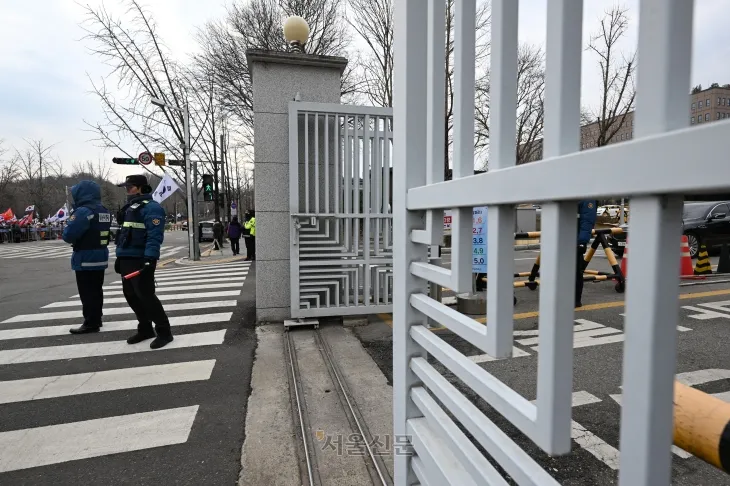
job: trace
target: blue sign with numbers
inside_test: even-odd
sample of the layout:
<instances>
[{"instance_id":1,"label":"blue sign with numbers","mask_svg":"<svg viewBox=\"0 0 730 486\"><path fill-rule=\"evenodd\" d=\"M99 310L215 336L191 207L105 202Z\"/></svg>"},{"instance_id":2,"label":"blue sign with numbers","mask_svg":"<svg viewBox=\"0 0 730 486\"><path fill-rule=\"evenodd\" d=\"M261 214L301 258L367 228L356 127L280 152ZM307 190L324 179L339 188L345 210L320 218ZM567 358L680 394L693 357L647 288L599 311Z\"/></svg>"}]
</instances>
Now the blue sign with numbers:
<instances>
[{"instance_id":1,"label":"blue sign with numbers","mask_svg":"<svg viewBox=\"0 0 730 486\"><path fill-rule=\"evenodd\" d=\"M473 258L472 269L472 273L487 273L487 207L479 207L473 209L473 239L472 254Z\"/></svg>"}]
</instances>

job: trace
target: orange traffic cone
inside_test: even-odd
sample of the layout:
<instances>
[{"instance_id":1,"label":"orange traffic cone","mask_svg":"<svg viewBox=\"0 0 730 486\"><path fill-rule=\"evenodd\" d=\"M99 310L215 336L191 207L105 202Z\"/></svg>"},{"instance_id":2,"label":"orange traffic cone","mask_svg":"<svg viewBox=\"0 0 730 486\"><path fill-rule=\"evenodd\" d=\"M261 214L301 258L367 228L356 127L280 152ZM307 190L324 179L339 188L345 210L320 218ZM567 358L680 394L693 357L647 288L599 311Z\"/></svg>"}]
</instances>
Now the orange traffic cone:
<instances>
[{"instance_id":1,"label":"orange traffic cone","mask_svg":"<svg viewBox=\"0 0 730 486\"><path fill-rule=\"evenodd\" d=\"M681 240L680 278L685 279L704 279L704 276L699 276L695 275L689 248L688 244L688 240L686 235L682 235Z\"/></svg>"},{"instance_id":2,"label":"orange traffic cone","mask_svg":"<svg viewBox=\"0 0 730 486\"><path fill-rule=\"evenodd\" d=\"M624 278L626 278L627 274L628 256L628 238L627 238L620 266L621 272Z\"/></svg>"}]
</instances>

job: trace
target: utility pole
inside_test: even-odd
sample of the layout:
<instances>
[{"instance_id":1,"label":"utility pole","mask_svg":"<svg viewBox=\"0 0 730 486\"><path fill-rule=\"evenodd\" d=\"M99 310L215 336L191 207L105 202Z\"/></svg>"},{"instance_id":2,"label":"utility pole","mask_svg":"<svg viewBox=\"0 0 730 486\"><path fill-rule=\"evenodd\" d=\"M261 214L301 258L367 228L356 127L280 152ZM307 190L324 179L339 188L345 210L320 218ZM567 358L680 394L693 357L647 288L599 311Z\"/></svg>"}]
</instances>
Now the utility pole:
<instances>
[{"instance_id":1,"label":"utility pole","mask_svg":"<svg viewBox=\"0 0 730 486\"><path fill-rule=\"evenodd\" d=\"M226 206L226 212L227 220L230 221L231 216L230 211L230 207L229 198L224 196L224 194L227 196L226 185L227 180L225 170L225 146L224 133L220 133L220 146L221 178L221 183L222 191L218 194L219 202L218 200L219 206L222 204Z\"/></svg>"}]
</instances>

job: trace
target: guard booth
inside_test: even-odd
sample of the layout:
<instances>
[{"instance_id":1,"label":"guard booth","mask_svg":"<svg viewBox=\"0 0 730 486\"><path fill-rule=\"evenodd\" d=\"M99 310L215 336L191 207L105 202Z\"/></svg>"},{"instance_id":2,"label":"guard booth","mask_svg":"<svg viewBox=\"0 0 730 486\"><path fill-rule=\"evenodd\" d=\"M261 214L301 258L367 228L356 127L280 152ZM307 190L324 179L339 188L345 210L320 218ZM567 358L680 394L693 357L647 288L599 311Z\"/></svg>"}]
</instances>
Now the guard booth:
<instances>
[{"instance_id":1,"label":"guard booth","mask_svg":"<svg viewBox=\"0 0 730 486\"><path fill-rule=\"evenodd\" d=\"M631 195L632 280L627 288L623 369L619 483L624 486L666 485L671 483L671 457L677 318L676 300L679 280L679 256L674 244L681 234L683 193L726 192L730 186L730 167L725 156L730 123L722 121L688 128L686 97L690 83L693 13L692 0L640 0L637 103L634 140L581 153L579 140L583 2L579 0L547 0L547 19L544 161L515 166L518 3L513 0L492 0L490 162L489 172L474 176L475 0L462 0L455 3L454 64L455 73L453 180L443 182L445 0L395 0L395 46L393 204L394 316L393 342L394 434L408 439L411 453L395 456L395 484L506 484L502 476L480 451L479 446L519 485L549 485L558 483L443 376L432 363L436 360L549 455L570 453L573 346L573 297L576 259L573 250L576 232L575 204L579 199L602 199L617 193ZM494 358L509 357L513 350L512 285L514 206L533 201L542 202L542 255L539 318L540 342L537 377L537 399L531 402L459 352L426 327L429 320L436 321ZM461 292L471 291L471 255L472 207L488 206L488 288L487 327L429 297L423 290L431 283ZM452 209L452 268L444 269L428 263L428 246L441 243L443 210ZM622 177L584 177L585 172L608 166ZM694 174L708 174L712 177L687 177L686 163L691 160Z\"/></svg>"}]
</instances>

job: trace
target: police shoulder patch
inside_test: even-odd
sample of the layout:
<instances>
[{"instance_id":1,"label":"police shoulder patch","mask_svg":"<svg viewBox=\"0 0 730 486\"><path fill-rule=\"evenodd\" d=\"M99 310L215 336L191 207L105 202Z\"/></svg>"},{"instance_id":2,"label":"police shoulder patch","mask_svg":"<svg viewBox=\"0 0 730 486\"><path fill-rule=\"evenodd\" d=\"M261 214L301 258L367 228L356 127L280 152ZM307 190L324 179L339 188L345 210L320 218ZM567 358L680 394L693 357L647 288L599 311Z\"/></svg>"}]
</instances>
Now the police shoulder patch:
<instances>
[{"instance_id":1,"label":"police shoulder patch","mask_svg":"<svg viewBox=\"0 0 730 486\"><path fill-rule=\"evenodd\" d=\"M160 219L156 218L152 220L153 225L159 225L161 221Z\"/></svg>"},{"instance_id":2,"label":"police shoulder patch","mask_svg":"<svg viewBox=\"0 0 730 486\"><path fill-rule=\"evenodd\" d=\"M588 203L587 207L590 209L594 208L593 207L593 203Z\"/></svg>"},{"instance_id":3,"label":"police shoulder patch","mask_svg":"<svg viewBox=\"0 0 730 486\"><path fill-rule=\"evenodd\" d=\"M69 217L69 221L74 221L76 219L76 215L74 215L76 214L72 215Z\"/></svg>"}]
</instances>

